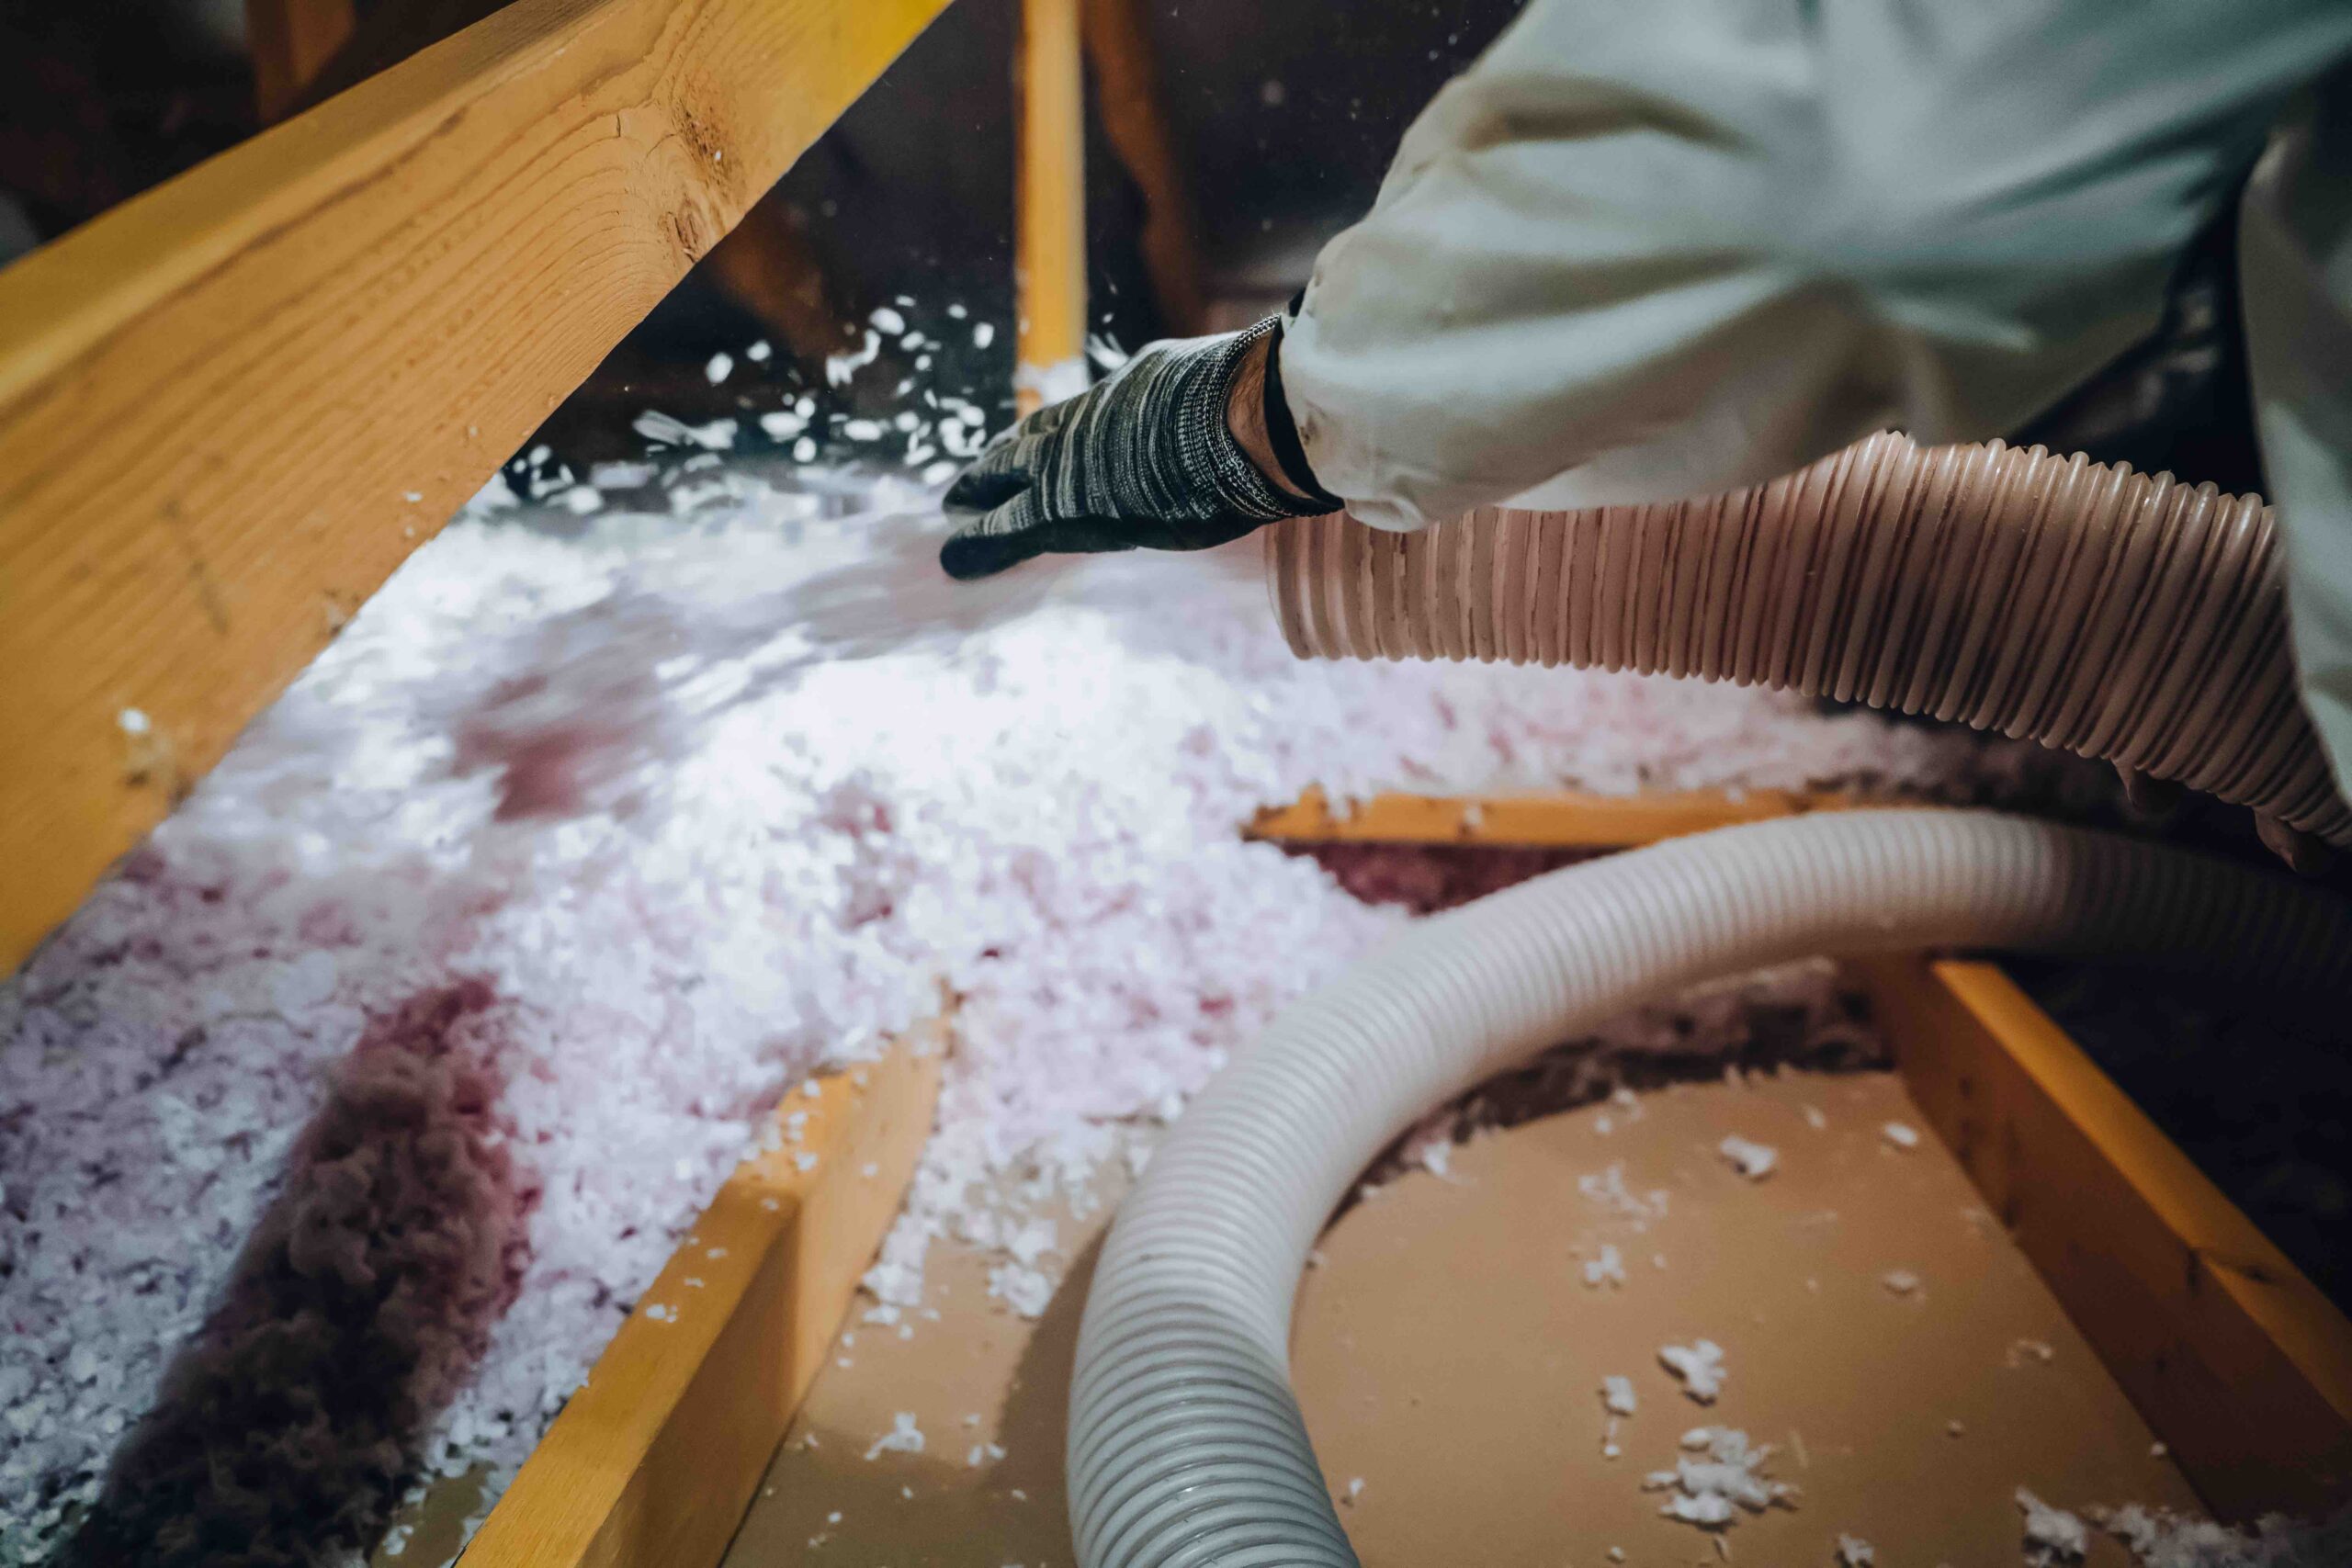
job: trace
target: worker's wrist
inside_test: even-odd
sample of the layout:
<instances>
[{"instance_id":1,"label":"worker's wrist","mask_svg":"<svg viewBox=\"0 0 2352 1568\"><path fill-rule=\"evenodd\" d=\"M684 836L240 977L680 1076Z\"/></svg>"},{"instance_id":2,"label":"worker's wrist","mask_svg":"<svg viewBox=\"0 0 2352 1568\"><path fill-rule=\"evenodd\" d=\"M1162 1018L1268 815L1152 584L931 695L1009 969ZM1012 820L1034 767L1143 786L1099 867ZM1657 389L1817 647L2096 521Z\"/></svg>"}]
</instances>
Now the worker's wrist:
<instances>
[{"instance_id":1,"label":"worker's wrist","mask_svg":"<svg viewBox=\"0 0 2352 1568\"><path fill-rule=\"evenodd\" d=\"M1272 486L1295 500L1303 500L1284 481L1275 459L1265 421L1264 398L1266 367L1272 340L1270 334L1252 343L1240 360L1228 391L1226 417L1228 431L1252 464Z\"/></svg>"},{"instance_id":2,"label":"worker's wrist","mask_svg":"<svg viewBox=\"0 0 2352 1568\"><path fill-rule=\"evenodd\" d=\"M1300 510L1338 510L1340 502L1315 482L1281 397L1278 361L1280 333L1268 332L1250 343L1238 365L1228 392L1226 414L1227 427L1238 446L1274 491Z\"/></svg>"}]
</instances>

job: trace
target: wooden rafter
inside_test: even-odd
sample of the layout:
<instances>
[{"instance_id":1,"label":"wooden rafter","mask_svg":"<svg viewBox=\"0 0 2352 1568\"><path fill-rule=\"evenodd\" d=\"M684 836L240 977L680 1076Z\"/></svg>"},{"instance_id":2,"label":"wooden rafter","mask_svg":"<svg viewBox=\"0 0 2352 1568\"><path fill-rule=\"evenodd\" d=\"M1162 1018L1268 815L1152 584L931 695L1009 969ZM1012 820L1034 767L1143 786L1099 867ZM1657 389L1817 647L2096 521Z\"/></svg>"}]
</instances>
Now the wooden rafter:
<instances>
[{"instance_id":1,"label":"wooden rafter","mask_svg":"<svg viewBox=\"0 0 2352 1568\"><path fill-rule=\"evenodd\" d=\"M416 545L431 535L918 32L945 0L521 0L0 271L0 968L10 968L193 784Z\"/></svg>"},{"instance_id":2,"label":"wooden rafter","mask_svg":"<svg viewBox=\"0 0 2352 1568\"><path fill-rule=\"evenodd\" d=\"M1857 964L1914 1100L2207 1502L2224 1517L2245 1520L2273 1511L2323 1517L2352 1496L2352 1324L1996 964L1902 956Z\"/></svg>"},{"instance_id":3,"label":"wooden rafter","mask_svg":"<svg viewBox=\"0 0 2352 1568\"><path fill-rule=\"evenodd\" d=\"M1244 830L1248 837L1281 841L1487 844L1500 847L1616 849L1742 823L1853 806L1849 797L1758 790L1736 795L1709 791L1621 796L1577 794L1471 797L1384 794L1359 802L1333 803L1321 790L1310 789L1295 804L1261 811Z\"/></svg>"},{"instance_id":4,"label":"wooden rafter","mask_svg":"<svg viewBox=\"0 0 2352 1568\"><path fill-rule=\"evenodd\" d=\"M776 1114L790 1135L738 1168L638 1303L465 1551L468 1568L705 1568L719 1562L775 1447L824 1359L862 1277L898 1209L931 1128L944 1057L944 1025L930 1024L871 1066L831 1075L787 1096Z\"/></svg>"}]
</instances>

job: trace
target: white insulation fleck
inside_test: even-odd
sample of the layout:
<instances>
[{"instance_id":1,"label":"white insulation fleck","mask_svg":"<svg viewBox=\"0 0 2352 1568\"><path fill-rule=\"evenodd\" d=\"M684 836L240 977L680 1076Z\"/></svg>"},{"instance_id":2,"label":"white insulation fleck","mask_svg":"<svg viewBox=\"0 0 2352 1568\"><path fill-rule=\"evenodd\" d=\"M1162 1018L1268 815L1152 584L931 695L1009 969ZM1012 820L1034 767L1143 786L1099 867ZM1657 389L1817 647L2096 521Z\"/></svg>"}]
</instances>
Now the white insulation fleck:
<instances>
[{"instance_id":1,"label":"white insulation fleck","mask_svg":"<svg viewBox=\"0 0 2352 1568\"><path fill-rule=\"evenodd\" d=\"M1643 1483L1645 1489L1670 1493L1660 1510L1662 1516L1710 1530L1722 1530L1737 1522L1742 1513L1759 1514L1776 1505L1795 1506L1796 1488L1770 1479L1765 1471L1775 1450L1771 1445L1754 1445L1746 1431L1728 1427L1702 1427L1684 1434L1674 1468L1650 1473Z\"/></svg>"},{"instance_id":2,"label":"white insulation fleck","mask_svg":"<svg viewBox=\"0 0 2352 1568\"><path fill-rule=\"evenodd\" d=\"M1779 1156L1776 1148L1733 1134L1723 1139L1717 1149L1722 1158L1742 1176L1751 1180L1760 1180L1770 1175L1777 1167Z\"/></svg>"},{"instance_id":3,"label":"white insulation fleck","mask_svg":"<svg viewBox=\"0 0 2352 1568\"><path fill-rule=\"evenodd\" d=\"M1351 900L1316 865L1237 836L1251 811L1319 784L1339 798L1388 789L1897 786L1981 797L2045 776L2045 754L1729 688L1532 669L1295 662L1275 634L1251 545L1202 558L1110 558L964 591L935 575L936 495L852 475L801 474L795 494L729 468L688 517L488 502L416 554L181 808L0 993L0 1563L43 1557L94 1495L122 1434L155 1405L166 1365L219 1308L249 1236L287 1191L288 1164L363 1032L460 984L414 1050L463 1059L467 1125L514 1231L496 1321L443 1345L409 1462L424 1472L512 1472L787 1087L960 998L939 1127L870 1288L884 1304L918 1304L924 1248L1010 1182L1041 1205L1079 1191L1103 1160L1135 1159L1124 1124L1170 1115L1283 1004L1327 980L1400 917ZM995 1228L1012 1310L1042 1309L1053 1239L1007 1214ZM666 422L660 437L723 449L733 430ZM1619 1181L1592 1197L1647 1211Z\"/></svg>"},{"instance_id":4,"label":"white insulation fleck","mask_svg":"<svg viewBox=\"0 0 2352 1568\"><path fill-rule=\"evenodd\" d=\"M2083 1519L2073 1513L2047 1505L2028 1488L2019 1486L2014 1495L2023 1517L2023 1546L2026 1561L2039 1568L2080 1562L2089 1549L2089 1529Z\"/></svg>"},{"instance_id":5,"label":"white insulation fleck","mask_svg":"<svg viewBox=\"0 0 2352 1568\"><path fill-rule=\"evenodd\" d=\"M1696 1403L1711 1404L1720 1395L1727 1374L1723 1348L1711 1339L1701 1338L1689 1347L1669 1345L1658 1348L1658 1360L1681 1381L1685 1393Z\"/></svg>"},{"instance_id":6,"label":"white insulation fleck","mask_svg":"<svg viewBox=\"0 0 2352 1568\"><path fill-rule=\"evenodd\" d=\"M2128 1547L2138 1568L2333 1568L2352 1562L2352 1506L2324 1523L2305 1524L2273 1516L2238 1530L2207 1520L2181 1518L2134 1506L2094 1513L2103 1529Z\"/></svg>"}]
</instances>

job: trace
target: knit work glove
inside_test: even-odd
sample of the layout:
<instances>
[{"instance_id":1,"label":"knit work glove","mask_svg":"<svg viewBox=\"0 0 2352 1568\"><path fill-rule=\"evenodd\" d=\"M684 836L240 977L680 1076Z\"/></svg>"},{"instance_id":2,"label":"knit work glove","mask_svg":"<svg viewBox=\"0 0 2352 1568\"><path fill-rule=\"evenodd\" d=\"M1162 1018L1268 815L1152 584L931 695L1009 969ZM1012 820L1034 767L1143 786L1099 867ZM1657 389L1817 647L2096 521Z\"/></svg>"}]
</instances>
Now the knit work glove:
<instances>
[{"instance_id":1,"label":"knit work glove","mask_svg":"<svg viewBox=\"0 0 2352 1568\"><path fill-rule=\"evenodd\" d=\"M1280 318L1271 318L1236 334L1154 344L1088 391L1036 412L999 436L949 490L944 504L961 525L942 547L941 563L951 578L984 578L1043 553L1105 552L1136 547L1193 551L1230 542L1275 519L1337 510L1340 503L1306 476L1301 502L1270 482L1234 439L1227 422L1227 399L1238 369L1251 346L1280 331ZM1286 478L1299 484L1305 463L1297 446L1271 355L1266 403Z\"/></svg>"}]
</instances>

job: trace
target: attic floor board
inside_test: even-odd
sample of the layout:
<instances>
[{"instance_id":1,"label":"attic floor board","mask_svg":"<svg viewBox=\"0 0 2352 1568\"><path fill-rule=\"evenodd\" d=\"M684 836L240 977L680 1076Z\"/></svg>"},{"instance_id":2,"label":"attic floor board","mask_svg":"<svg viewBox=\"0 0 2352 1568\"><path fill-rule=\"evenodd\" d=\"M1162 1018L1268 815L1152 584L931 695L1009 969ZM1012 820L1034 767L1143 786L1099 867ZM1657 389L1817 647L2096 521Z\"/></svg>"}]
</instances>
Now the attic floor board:
<instances>
[{"instance_id":1,"label":"attic floor board","mask_svg":"<svg viewBox=\"0 0 2352 1568\"><path fill-rule=\"evenodd\" d=\"M1799 1507L1741 1520L1724 1537L1732 1562L1828 1563L1841 1532L1871 1540L1883 1563L2018 1562L2020 1484L2059 1506L2132 1503L2194 1509L2195 1496L2032 1269L1984 1212L1964 1173L1932 1134L1899 1152L1878 1131L1889 1120L1923 1124L1893 1075L1790 1076L1739 1086L1693 1085L1551 1117L1456 1149L1446 1179L1417 1171L1350 1210L1327 1235L1300 1292L1293 1365L1334 1494L1364 1481L1341 1515L1367 1568L1458 1561L1470 1543L1484 1568L1586 1568L1619 1546L1633 1568L1723 1562L1702 1530L1662 1518L1642 1476L1670 1465L1686 1429L1724 1423L1779 1447L1770 1472L1804 1488ZM954 1243L933 1248L927 1298L943 1314L901 1341L893 1328L860 1324L817 1380L726 1560L730 1567L1073 1568L1060 1475L1068 1376L1091 1249L1117 1190L1086 1222L1061 1224L1061 1241L1082 1255L1041 1321L1026 1323L987 1296L987 1263ZM1713 1406L1692 1403L1657 1360L1657 1347L1704 1337L1724 1346L1730 1376ZM1630 1191L1667 1191L1667 1214L1644 1226L1580 1194L1577 1180L1620 1161ZM1732 1132L1778 1147L1781 1167L1761 1183L1740 1179L1713 1150ZM1608 1373L1632 1378L1641 1404L1605 1461L1600 1382ZM927 1434L924 1454L864 1456L902 1410ZM1619 1247L1628 1279L1623 1289L1588 1290L1580 1265L1605 1243ZM1895 1269L1921 1279L1907 1297L1882 1283ZM993 1441L1003 1461L967 1465L970 1449ZM2091 1568L2126 1562L2101 1540Z\"/></svg>"}]
</instances>

